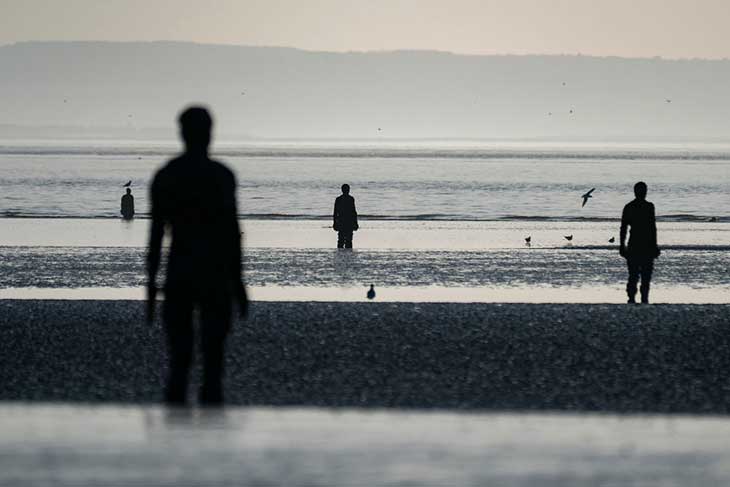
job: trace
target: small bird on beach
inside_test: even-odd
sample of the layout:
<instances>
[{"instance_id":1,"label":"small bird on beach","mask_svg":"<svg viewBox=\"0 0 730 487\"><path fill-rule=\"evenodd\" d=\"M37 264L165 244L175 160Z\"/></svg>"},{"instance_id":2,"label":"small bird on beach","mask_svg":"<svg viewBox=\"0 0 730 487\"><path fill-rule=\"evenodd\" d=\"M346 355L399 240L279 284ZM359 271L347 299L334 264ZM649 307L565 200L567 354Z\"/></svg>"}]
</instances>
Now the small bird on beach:
<instances>
[{"instance_id":1,"label":"small bird on beach","mask_svg":"<svg viewBox=\"0 0 730 487\"><path fill-rule=\"evenodd\" d=\"M611 237L608 241L609 243L613 243L615 242L615 238L613 237Z\"/></svg>"},{"instance_id":2,"label":"small bird on beach","mask_svg":"<svg viewBox=\"0 0 730 487\"><path fill-rule=\"evenodd\" d=\"M371 284L370 288L367 293L367 295L366 293L367 299L371 300L375 298L376 294L374 289L374 285Z\"/></svg>"},{"instance_id":3,"label":"small bird on beach","mask_svg":"<svg viewBox=\"0 0 730 487\"><path fill-rule=\"evenodd\" d=\"M565 239L570 242L571 241L573 240L573 236L572 234L570 235L564 236Z\"/></svg>"},{"instance_id":4,"label":"small bird on beach","mask_svg":"<svg viewBox=\"0 0 730 487\"><path fill-rule=\"evenodd\" d=\"M593 188L581 196L583 200L582 205L583 208L586 204L589 198L592 198L592 194L595 190L597 188Z\"/></svg>"},{"instance_id":5,"label":"small bird on beach","mask_svg":"<svg viewBox=\"0 0 730 487\"><path fill-rule=\"evenodd\" d=\"M123 187L131 187L132 182L130 179L128 182L123 185Z\"/></svg>"}]
</instances>

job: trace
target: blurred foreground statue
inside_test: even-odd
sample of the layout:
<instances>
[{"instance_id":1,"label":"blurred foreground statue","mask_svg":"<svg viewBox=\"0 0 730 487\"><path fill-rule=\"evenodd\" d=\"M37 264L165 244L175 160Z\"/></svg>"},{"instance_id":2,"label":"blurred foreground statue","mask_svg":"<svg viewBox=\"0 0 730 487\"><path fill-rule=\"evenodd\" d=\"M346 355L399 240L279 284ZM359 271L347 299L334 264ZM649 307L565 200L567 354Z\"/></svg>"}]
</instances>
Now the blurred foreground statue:
<instances>
[{"instance_id":1,"label":"blurred foreground statue","mask_svg":"<svg viewBox=\"0 0 730 487\"><path fill-rule=\"evenodd\" d=\"M241 246L235 191L237 186L234 174L222 164L209 158L208 149L211 138L212 120L206 108L190 107L178 117L185 146L184 153L166 164L154 177L150 195L152 216L148 260L148 321L153 322L157 290L156 277L160 262L161 245L166 226L172 234L164 291L163 319L169 348L170 368L165 393L166 403L181 405L186 404L189 370L192 362L195 339L193 312L197 307L200 318L200 344L202 348L204 375L199 397L201 404L218 405L223 403L222 382L225 340L231 325L232 301L238 302L242 316L246 316L248 304L245 288L242 281Z\"/></svg>"}]
</instances>

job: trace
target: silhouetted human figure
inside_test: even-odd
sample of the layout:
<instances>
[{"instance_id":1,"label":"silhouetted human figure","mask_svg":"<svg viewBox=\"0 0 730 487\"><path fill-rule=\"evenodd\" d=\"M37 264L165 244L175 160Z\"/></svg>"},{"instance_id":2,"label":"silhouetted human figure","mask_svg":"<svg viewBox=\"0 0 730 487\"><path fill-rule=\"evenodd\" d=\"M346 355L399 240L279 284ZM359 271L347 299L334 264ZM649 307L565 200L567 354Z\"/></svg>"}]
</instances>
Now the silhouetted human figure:
<instances>
[{"instance_id":1,"label":"silhouetted human figure","mask_svg":"<svg viewBox=\"0 0 730 487\"><path fill-rule=\"evenodd\" d=\"M648 299L653 268L654 259L661 254L657 244L657 235L654 205L646 200L647 186L644 182L638 182L634 187L635 199L627 204L623 209L620 233L620 255L626 258L628 267L628 281L626 289L629 303L634 303L637 290L637 281L641 278L640 294L642 303L649 303ZM631 227L630 236L626 245L627 227Z\"/></svg>"},{"instance_id":2,"label":"silhouetted human figure","mask_svg":"<svg viewBox=\"0 0 730 487\"><path fill-rule=\"evenodd\" d=\"M134 204L134 198L131 192L131 188L126 188L126 194L123 195L121 199L121 214L124 219L132 219L135 213Z\"/></svg>"},{"instance_id":3,"label":"silhouetted human figure","mask_svg":"<svg viewBox=\"0 0 730 487\"><path fill-rule=\"evenodd\" d=\"M354 198L349 194L350 188L348 184L343 184L341 188L342 194L336 198L334 206L333 219L333 229L338 232L338 239L337 248L352 248L352 244L353 232L359 229Z\"/></svg>"},{"instance_id":4,"label":"silhouetted human figure","mask_svg":"<svg viewBox=\"0 0 730 487\"><path fill-rule=\"evenodd\" d=\"M242 281L240 235L235 197L236 183L234 174L222 164L208 157L212 120L206 109L191 106L178 117L186 150L183 154L167 163L155 176L151 188L152 218L148 259L148 321L153 321L156 291L155 280L160 261L161 244L165 226L170 228L172 235L164 293L163 319L169 348L170 367L165 394L166 403L185 404L187 396L188 377L193 355L194 335L192 317L195 306L200 310L200 328L204 375L199 397L201 403L209 405L221 404L223 400L222 385L224 342L231 323L231 306L233 299L238 301L242 317L246 316L248 304L245 288Z\"/></svg>"}]
</instances>

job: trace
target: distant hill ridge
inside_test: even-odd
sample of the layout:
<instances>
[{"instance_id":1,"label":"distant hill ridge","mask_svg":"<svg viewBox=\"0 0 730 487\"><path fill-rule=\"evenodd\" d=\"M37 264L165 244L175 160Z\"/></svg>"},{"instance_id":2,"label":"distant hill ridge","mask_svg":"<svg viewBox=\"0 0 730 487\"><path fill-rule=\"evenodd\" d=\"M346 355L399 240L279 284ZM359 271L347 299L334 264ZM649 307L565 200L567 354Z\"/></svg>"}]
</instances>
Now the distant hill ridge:
<instances>
[{"instance_id":1,"label":"distant hill ridge","mask_svg":"<svg viewBox=\"0 0 730 487\"><path fill-rule=\"evenodd\" d=\"M657 136L722 137L730 135L730 60L677 60L579 56L506 55L474 56L435 51L329 52L305 51L293 48L214 45L162 41L156 42L24 42L0 47L0 124L23 126L47 126L118 127L135 134L149 127L170 127L170 137L175 136L174 117L182 106L193 101L210 105L214 111L220 132L232 137L250 135L266 137L570 137Z\"/></svg>"}]
</instances>

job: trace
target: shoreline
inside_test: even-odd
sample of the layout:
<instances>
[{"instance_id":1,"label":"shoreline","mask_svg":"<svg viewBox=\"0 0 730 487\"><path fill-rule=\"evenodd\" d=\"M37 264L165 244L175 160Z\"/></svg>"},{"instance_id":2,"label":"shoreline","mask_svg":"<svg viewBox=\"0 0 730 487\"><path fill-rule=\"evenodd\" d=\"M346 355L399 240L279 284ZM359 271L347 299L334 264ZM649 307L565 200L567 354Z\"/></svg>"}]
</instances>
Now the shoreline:
<instances>
[{"instance_id":1,"label":"shoreline","mask_svg":"<svg viewBox=\"0 0 730 487\"><path fill-rule=\"evenodd\" d=\"M730 411L730 305L649 305L392 303L254 302L249 322L236 322L228 341L226 390L227 400L232 405L431 409L580 411L626 413L681 413L725 415ZM149 328L143 321L143 301L104 301L0 300L0 339L7 344L0 376L0 401L159 403L165 366L164 339L159 321ZM192 377L191 398L200 373L196 368Z\"/></svg>"}]
</instances>

